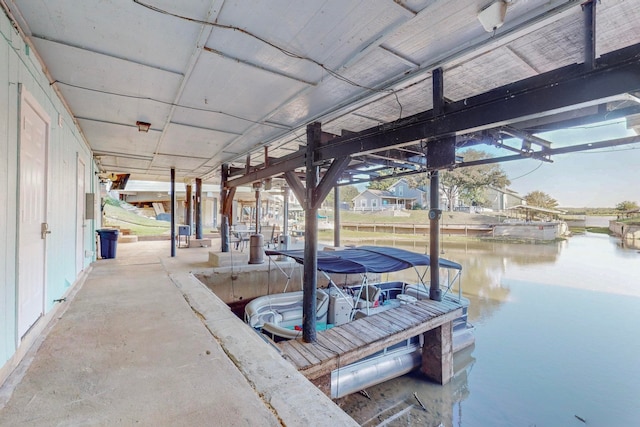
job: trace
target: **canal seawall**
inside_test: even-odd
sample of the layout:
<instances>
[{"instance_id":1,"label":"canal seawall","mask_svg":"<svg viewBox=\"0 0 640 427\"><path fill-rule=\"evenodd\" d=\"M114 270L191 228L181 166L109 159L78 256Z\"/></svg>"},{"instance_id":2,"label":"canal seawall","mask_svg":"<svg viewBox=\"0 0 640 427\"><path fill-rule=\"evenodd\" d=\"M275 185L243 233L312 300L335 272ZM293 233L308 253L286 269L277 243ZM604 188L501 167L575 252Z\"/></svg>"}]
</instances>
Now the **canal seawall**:
<instances>
[{"instance_id":1,"label":"canal seawall","mask_svg":"<svg viewBox=\"0 0 640 427\"><path fill-rule=\"evenodd\" d=\"M620 237L626 241L640 241L640 225L632 225L613 220L609 222L609 230L615 235Z\"/></svg>"}]
</instances>

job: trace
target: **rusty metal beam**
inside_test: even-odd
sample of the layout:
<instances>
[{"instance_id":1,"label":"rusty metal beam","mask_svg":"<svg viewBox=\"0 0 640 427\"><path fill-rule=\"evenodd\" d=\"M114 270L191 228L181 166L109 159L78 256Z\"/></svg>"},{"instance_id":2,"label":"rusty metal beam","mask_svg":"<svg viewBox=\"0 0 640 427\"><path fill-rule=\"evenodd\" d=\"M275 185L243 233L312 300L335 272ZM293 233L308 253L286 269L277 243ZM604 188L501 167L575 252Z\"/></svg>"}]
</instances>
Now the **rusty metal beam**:
<instances>
[{"instance_id":1,"label":"rusty metal beam","mask_svg":"<svg viewBox=\"0 0 640 427\"><path fill-rule=\"evenodd\" d=\"M337 181L340 176L349 164L351 158L347 157L339 158L334 160L329 168L322 178L314 193L314 207L318 209L327 196L333 187L334 188Z\"/></svg>"}]
</instances>

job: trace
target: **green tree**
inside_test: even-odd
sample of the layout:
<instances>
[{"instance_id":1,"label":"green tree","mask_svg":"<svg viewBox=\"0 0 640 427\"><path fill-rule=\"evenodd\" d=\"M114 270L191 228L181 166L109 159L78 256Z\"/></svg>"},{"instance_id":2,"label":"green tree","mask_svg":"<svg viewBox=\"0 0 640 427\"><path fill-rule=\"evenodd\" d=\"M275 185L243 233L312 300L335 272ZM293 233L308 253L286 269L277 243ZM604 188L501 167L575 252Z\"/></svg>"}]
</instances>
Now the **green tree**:
<instances>
[{"instance_id":1,"label":"green tree","mask_svg":"<svg viewBox=\"0 0 640 427\"><path fill-rule=\"evenodd\" d=\"M550 196L542 191L537 190L531 192L527 194L524 198L528 205L549 209L554 209L558 206L558 202Z\"/></svg>"},{"instance_id":2,"label":"green tree","mask_svg":"<svg viewBox=\"0 0 640 427\"><path fill-rule=\"evenodd\" d=\"M636 210L639 208L637 202L631 201L625 201L618 203L616 206L616 210L622 211L623 212L627 211Z\"/></svg>"},{"instance_id":3,"label":"green tree","mask_svg":"<svg viewBox=\"0 0 640 427\"><path fill-rule=\"evenodd\" d=\"M370 181L367 186L368 189L377 190L388 190L388 188L396 182L398 181L398 178L388 178L380 180Z\"/></svg>"},{"instance_id":4,"label":"green tree","mask_svg":"<svg viewBox=\"0 0 640 427\"><path fill-rule=\"evenodd\" d=\"M448 209L453 211L453 205L456 198L459 198L468 205L477 205L481 206L487 203L485 196L485 191L488 186L493 186L499 188L503 188L511 183L500 165L494 163L468 167L457 168L450 171L440 171L440 186L448 201ZM465 162L487 159L491 158L491 155L483 151L473 149L469 149L462 153Z\"/></svg>"},{"instance_id":5,"label":"green tree","mask_svg":"<svg viewBox=\"0 0 640 427\"><path fill-rule=\"evenodd\" d=\"M340 191L340 201L345 202L351 204L352 200L360 193L356 187L352 185L346 185L344 186L340 186L339 193ZM335 196L334 195L334 190L331 190L323 202L323 206L326 208L333 208Z\"/></svg>"},{"instance_id":6,"label":"green tree","mask_svg":"<svg viewBox=\"0 0 640 427\"><path fill-rule=\"evenodd\" d=\"M345 186L341 186L340 189L340 201L343 202L351 203L352 201L360 192L355 186L351 185L347 185Z\"/></svg>"}]
</instances>

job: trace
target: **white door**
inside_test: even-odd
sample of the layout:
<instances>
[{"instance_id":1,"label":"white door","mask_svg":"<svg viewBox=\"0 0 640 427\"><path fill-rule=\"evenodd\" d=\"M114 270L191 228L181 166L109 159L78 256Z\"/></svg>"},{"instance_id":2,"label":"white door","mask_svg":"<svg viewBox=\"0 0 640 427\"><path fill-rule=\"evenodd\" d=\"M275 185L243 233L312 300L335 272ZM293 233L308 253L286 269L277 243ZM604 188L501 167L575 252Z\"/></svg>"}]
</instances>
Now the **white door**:
<instances>
[{"instance_id":1,"label":"white door","mask_svg":"<svg viewBox=\"0 0 640 427\"><path fill-rule=\"evenodd\" d=\"M21 100L21 108L19 194L18 311L18 336L20 340L24 335L44 313L45 291L45 249L48 226L46 217L47 153L50 120L34 99L23 88Z\"/></svg>"},{"instance_id":2,"label":"white door","mask_svg":"<svg viewBox=\"0 0 640 427\"><path fill-rule=\"evenodd\" d=\"M78 158L77 167L77 191L76 200L77 204L76 221L76 274L78 274L84 269L84 235L86 218L85 217L85 205L86 201L85 196L85 165L82 159Z\"/></svg>"}]
</instances>

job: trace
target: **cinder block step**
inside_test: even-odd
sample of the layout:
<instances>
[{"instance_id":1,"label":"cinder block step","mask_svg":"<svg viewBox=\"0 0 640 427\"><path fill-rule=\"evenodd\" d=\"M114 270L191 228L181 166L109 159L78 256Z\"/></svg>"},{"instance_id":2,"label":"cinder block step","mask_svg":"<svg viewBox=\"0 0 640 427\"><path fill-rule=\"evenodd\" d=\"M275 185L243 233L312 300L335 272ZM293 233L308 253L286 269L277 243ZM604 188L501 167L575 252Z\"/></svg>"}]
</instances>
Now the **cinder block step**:
<instances>
[{"instance_id":1,"label":"cinder block step","mask_svg":"<svg viewBox=\"0 0 640 427\"><path fill-rule=\"evenodd\" d=\"M118 238L118 242L121 243L129 243L138 242L138 236L136 235L128 235L120 234Z\"/></svg>"}]
</instances>

